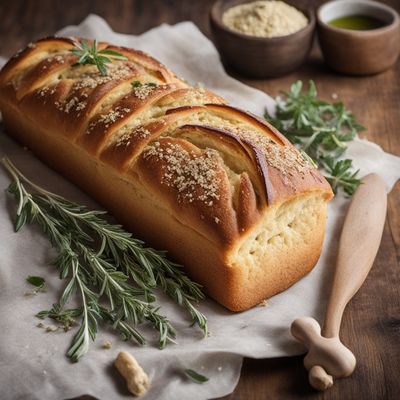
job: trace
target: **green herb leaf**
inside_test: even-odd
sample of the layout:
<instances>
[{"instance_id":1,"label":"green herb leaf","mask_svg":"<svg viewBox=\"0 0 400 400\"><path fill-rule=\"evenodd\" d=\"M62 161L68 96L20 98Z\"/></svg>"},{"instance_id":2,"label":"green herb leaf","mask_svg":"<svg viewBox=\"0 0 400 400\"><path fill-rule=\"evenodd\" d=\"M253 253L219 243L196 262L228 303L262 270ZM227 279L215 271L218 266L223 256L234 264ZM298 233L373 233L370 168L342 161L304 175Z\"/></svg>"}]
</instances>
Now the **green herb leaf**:
<instances>
[{"instance_id":1,"label":"green herb leaf","mask_svg":"<svg viewBox=\"0 0 400 400\"><path fill-rule=\"evenodd\" d=\"M73 361L77 361L89 350L90 342L95 340L98 328L98 322L105 321L122 336L123 340L134 340L141 345L147 342L136 326L146 322L159 333L159 348L163 348L170 342L174 342L176 334L172 325L153 303L156 299L155 289L159 287L179 305L186 309L192 320L207 335L207 319L193 304L204 298L201 287L189 279L181 270L181 266L168 260L165 252L146 247L143 242L134 238L119 225L111 224L104 219L105 211L94 211L65 199L38 186L23 175L8 159L4 158L1 162L13 179L8 189L18 203L17 216L26 213L26 221L38 224L58 252L54 265L58 269L60 278L67 282L58 302L49 310L44 310L36 315L40 318L51 318L61 323L68 329L76 317L81 317L80 327L67 354ZM74 296L79 296L81 307L72 309L64 308Z\"/></svg>"},{"instance_id":2,"label":"green herb leaf","mask_svg":"<svg viewBox=\"0 0 400 400\"><path fill-rule=\"evenodd\" d=\"M18 232L25 224L27 220L27 214L28 216L27 210L28 209L24 208L19 215L17 215L14 226L15 232Z\"/></svg>"},{"instance_id":3,"label":"green herb leaf","mask_svg":"<svg viewBox=\"0 0 400 400\"><path fill-rule=\"evenodd\" d=\"M359 171L360 170L352 171L352 160L347 159L343 160L336 160L331 157L326 157L324 160L324 165L327 172L325 176L329 183L330 183L333 190L336 193L338 187L340 187L344 190L346 194L351 195L353 192L353 188L355 185L359 186L359 181L356 177Z\"/></svg>"},{"instance_id":4,"label":"green herb leaf","mask_svg":"<svg viewBox=\"0 0 400 400\"><path fill-rule=\"evenodd\" d=\"M308 90L302 91L303 85L301 81L297 81L291 87L289 93L284 93L276 98L276 112L274 117L265 112L265 118L298 147L308 161L322 169L325 176L335 192L340 188L348 195L352 195L361 182L358 176L358 171L354 171L351 160L341 160L347 149L347 143L355 138L357 132L366 129L357 122L353 114L347 110L342 102L330 103L317 98L317 90L314 82L310 80Z\"/></svg>"},{"instance_id":5,"label":"green herb leaf","mask_svg":"<svg viewBox=\"0 0 400 400\"><path fill-rule=\"evenodd\" d=\"M142 83L138 80L134 80L136 81L131 82L132 87L134 88L141 87L142 85Z\"/></svg>"},{"instance_id":6,"label":"green herb leaf","mask_svg":"<svg viewBox=\"0 0 400 400\"><path fill-rule=\"evenodd\" d=\"M112 58L122 60L127 60L127 58L120 53L112 50L104 49L105 50L101 50L99 53L103 55L105 54L106 55L112 56Z\"/></svg>"},{"instance_id":7,"label":"green herb leaf","mask_svg":"<svg viewBox=\"0 0 400 400\"><path fill-rule=\"evenodd\" d=\"M197 383L199 383L201 384L206 382L210 379L202 375L191 369L186 369L184 372L190 379Z\"/></svg>"},{"instance_id":8,"label":"green herb leaf","mask_svg":"<svg viewBox=\"0 0 400 400\"><path fill-rule=\"evenodd\" d=\"M99 51L96 40L93 41L91 47L86 40L82 39L80 41L75 43L75 47L69 51L80 58L77 61L73 66L85 65L90 64L96 66L101 74L101 75L106 76L107 72L106 64L110 63L114 60L127 60L127 58L120 53L113 50L105 49Z\"/></svg>"},{"instance_id":9,"label":"green herb leaf","mask_svg":"<svg viewBox=\"0 0 400 400\"><path fill-rule=\"evenodd\" d=\"M43 288L43 287L45 283L45 279L39 276L28 276L26 279L27 282L34 286L38 288Z\"/></svg>"},{"instance_id":10,"label":"green herb leaf","mask_svg":"<svg viewBox=\"0 0 400 400\"><path fill-rule=\"evenodd\" d=\"M148 82L144 83L144 84L137 80L131 82L131 84L133 88L137 88L142 86L146 86L152 88L154 88L158 86L157 83L152 82Z\"/></svg>"}]
</instances>

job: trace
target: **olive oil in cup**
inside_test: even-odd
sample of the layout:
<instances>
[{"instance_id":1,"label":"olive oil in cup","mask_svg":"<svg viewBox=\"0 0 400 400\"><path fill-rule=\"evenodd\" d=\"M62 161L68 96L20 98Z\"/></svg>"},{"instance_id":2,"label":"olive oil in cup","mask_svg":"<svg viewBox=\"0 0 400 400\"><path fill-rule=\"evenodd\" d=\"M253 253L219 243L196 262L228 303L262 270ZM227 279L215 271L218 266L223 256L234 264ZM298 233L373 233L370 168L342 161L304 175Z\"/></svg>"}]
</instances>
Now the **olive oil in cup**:
<instances>
[{"instance_id":1,"label":"olive oil in cup","mask_svg":"<svg viewBox=\"0 0 400 400\"><path fill-rule=\"evenodd\" d=\"M383 21L377 18L371 16L361 15L351 15L347 16L336 18L328 22L331 25L340 28L346 29L363 31L377 29L384 27L387 24Z\"/></svg>"},{"instance_id":2,"label":"olive oil in cup","mask_svg":"<svg viewBox=\"0 0 400 400\"><path fill-rule=\"evenodd\" d=\"M400 19L398 13L392 8L380 2L369 0L332 0L320 6L317 11L317 25L319 42L325 61L330 68L338 72L351 75L369 75L383 72L395 64L400 51Z\"/></svg>"}]
</instances>

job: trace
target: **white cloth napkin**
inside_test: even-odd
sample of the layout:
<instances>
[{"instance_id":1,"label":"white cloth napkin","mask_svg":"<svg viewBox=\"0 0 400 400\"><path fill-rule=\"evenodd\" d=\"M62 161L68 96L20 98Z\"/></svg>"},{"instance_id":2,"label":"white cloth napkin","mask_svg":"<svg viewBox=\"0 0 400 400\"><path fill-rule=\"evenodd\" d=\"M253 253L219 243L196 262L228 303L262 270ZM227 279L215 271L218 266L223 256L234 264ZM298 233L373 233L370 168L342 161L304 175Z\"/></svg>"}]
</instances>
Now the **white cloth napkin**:
<instances>
[{"instance_id":1,"label":"white cloth napkin","mask_svg":"<svg viewBox=\"0 0 400 400\"><path fill-rule=\"evenodd\" d=\"M64 355L76 331L48 333L36 327L38 321L34 316L38 311L49 308L58 297L61 284L54 267L49 264L55 255L48 242L35 226L27 226L18 234L14 233L11 217L15 214L15 203L4 191L10 179L0 167L0 386L1 400L34 399L49 400L69 398L88 393L100 399L123 399L129 396L122 378L116 373L112 364L118 351L125 350L132 353L151 377L151 389L143 399L189 399L193 400L215 398L231 393L239 380L242 357L267 358L300 354L303 349L290 336L288 328L296 316L309 315L321 320L326 300L335 259L336 244L347 202L344 198L338 197L330 203L325 245L319 263L310 274L285 292L270 299L268 308L259 306L245 312L234 314L208 299L199 306L208 317L211 336L203 341L199 331L189 327L189 318L169 300L162 297L162 309L170 318L178 332L177 345L170 345L162 352L153 345L156 339L153 332L149 331L150 343L146 348L121 341L113 332L103 329L87 355L78 364L71 364ZM192 82L200 81L236 105L261 115L265 106L272 110L274 105L273 100L264 93L234 80L225 73L214 45L189 21L172 26L163 25L139 36L125 35L113 32L104 20L95 15L91 15L78 26L70 26L60 31L59 35L80 35L145 50L163 62L180 75ZM38 183L55 192L94 208L100 208L95 202L1 132L0 137L0 156L8 155L18 167ZM384 179L388 192L400 176L400 158L386 153L378 146L365 140L356 139L350 146L349 155L362 173L376 172ZM28 275L46 276L48 291L32 297L23 296L29 288L25 281ZM182 373L185 368L191 368L210 378L208 382L200 385L187 380ZM110 350L101 349L103 340L109 340L114 344Z\"/></svg>"}]
</instances>

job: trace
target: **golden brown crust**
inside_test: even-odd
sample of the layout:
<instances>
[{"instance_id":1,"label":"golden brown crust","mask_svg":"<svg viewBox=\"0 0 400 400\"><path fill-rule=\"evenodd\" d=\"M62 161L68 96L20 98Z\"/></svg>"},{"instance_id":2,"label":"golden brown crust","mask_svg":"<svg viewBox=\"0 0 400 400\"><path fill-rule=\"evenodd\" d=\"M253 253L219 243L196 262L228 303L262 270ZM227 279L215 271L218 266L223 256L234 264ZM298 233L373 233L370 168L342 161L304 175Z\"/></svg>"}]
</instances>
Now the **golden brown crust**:
<instances>
[{"instance_id":1,"label":"golden brown crust","mask_svg":"<svg viewBox=\"0 0 400 400\"><path fill-rule=\"evenodd\" d=\"M175 214L188 220L198 220L202 230L208 237L212 237L214 241L227 243L237 236L238 232L234 210L231 205L232 194L229 180L222 165L217 153L208 149L204 151L184 139L165 137L156 142L154 147L150 147L143 152L132 170L132 174L137 174L144 185L148 185L159 197L165 199L169 207Z\"/></svg>"},{"instance_id":2,"label":"golden brown crust","mask_svg":"<svg viewBox=\"0 0 400 400\"><path fill-rule=\"evenodd\" d=\"M78 143L84 147L90 152L96 154L107 144L109 138L120 128L125 126L129 121L133 119L139 114L144 112L147 108L151 107L152 103L163 97L166 94L176 90L176 85L171 84L167 85L159 85L150 92L146 98L139 98L133 90L116 102L107 110L97 114L92 117L87 124L85 132L78 138Z\"/></svg>"},{"instance_id":3,"label":"golden brown crust","mask_svg":"<svg viewBox=\"0 0 400 400\"><path fill-rule=\"evenodd\" d=\"M318 258L323 238L326 203L333 195L328 183L275 128L253 115L230 106L220 97L206 90L189 86L166 67L143 52L99 43L99 47L120 52L129 59L107 64L108 76L101 76L94 65L74 66L78 58L70 52L76 42L74 38L48 38L36 42L10 60L0 73L0 108L10 133L104 204L121 221L152 244L169 250L174 257L185 265L192 277L204 285L208 293L232 310L242 310L286 288L310 270Z\"/></svg>"},{"instance_id":4,"label":"golden brown crust","mask_svg":"<svg viewBox=\"0 0 400 400\"><path fill-rule=\"evenodd\" d=\"M54 52L58 53L69 49L73 47L74 43L71 38L59 38L51 37L49 38L44 38L28 44L26 48L19 50L7 63L2 69L0 77L0 85L6 84L10 77L15 75L32 65L32 58L36 61L46 58Z\"/></svg>"},{"instance_id":5,"label":"golden brown crust","mask_svg":"<svg viewBox=\"0 0 400 400\"><path fill-rule=\"evenodd\" d=\"M165 83L174 83L181 84L182 82L171 70L155 59L146 53L142 51L119 46L107 45L106 49L115 51L120 53L126 57L130 60L144 67L150 75L157 79L161 80Z\"/></svg>"}]
</instances>

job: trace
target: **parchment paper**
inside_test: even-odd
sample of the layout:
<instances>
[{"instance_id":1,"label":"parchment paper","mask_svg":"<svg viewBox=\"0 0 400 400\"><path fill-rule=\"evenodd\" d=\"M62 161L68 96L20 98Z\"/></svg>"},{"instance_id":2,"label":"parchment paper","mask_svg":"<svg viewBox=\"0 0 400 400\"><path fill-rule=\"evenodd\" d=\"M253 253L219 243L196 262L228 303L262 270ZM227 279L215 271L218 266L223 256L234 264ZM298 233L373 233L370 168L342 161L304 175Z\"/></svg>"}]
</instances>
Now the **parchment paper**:
<instances>
[{"instance_id":1,"label":"parchment paper","mask_svg":"<svg viewBox=\"0 0 400 400\"><path fill-rule=\"evenodd\" d=\"M186 399L197 400L219 397L232 392L238 380L243 356L262 358L295 355L303 350L290 336L288 328L295 317L309 315L321 320L335 259L336 245L347 201L339 195L330 205L325 243L320 262L310 274L285 292L270 299L267 307L258 306L246 312L233 314L211 300L204 301L199 308L208 316L211 336L203 341L200 331L189 327L189 318L170 301L161 297L162 309L170 318L178 332L178 345L170 345L162 352L154 346L156 338L152 331L146 331L151 341L146 348L121 341L113 332L103 329L87 355L77 364L71 364L64 355L76 331L47 333L36 327L38 320L33 316L40 310L50 308L61 288L55 268L49 264L55 256L47 241L35 226L27 226L18 234L14 233L11 217L15 212L15 203L4 192L10 181L4 170L0 168L0 394L1 400L22 399L34 399L49 400L70 398L87 393L103 400L130 398L124 383L111 365L118 351L126 350L134 354L151 379L151 388L144 399ZM116 34L99 16L91 15L79 25L62 29L60 35L80 35L145 50L159 59L180 75L192 82L200 82L230 100L232 104L262 115L265 105L273 110L273 101L270 97L231 78L225 73L213 44L190 21L171 26L163 25L140 36ZM95 202L1 132L0 137L0 156L8 155L16 165L30 177L50 190L94 208L100 208ZM383 152L381 148L367 141L357 139L350 145L349 154L363 173L376 172L384 179L388 192L400 175L400 158ZM33 297L23 296L29 288L25 281L28 275L46 276L48 290ZM186 368L193 368L211 379L201 386L186 379L181 372ZM101 349L103 340L109 340L114 344L110 350Z\"/></svg>"}]
</instances>

